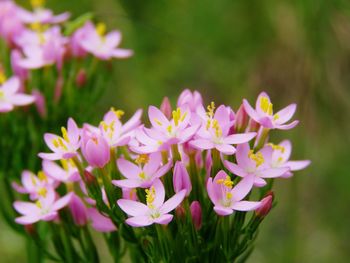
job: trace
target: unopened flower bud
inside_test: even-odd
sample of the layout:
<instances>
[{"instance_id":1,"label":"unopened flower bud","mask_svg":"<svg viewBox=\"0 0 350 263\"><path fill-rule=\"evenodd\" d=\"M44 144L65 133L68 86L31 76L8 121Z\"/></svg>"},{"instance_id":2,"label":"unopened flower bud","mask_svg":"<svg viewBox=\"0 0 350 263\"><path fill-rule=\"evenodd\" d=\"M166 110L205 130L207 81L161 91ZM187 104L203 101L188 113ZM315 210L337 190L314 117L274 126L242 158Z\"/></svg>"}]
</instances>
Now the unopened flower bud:
<instances>
[{"instance_id":1,"label":"unopened flower bud","mask_svg":"<svg viewBox=\"0 0 350 263\"><path fill-rule=\"evenodd\" d=\"M182 162L180 161L176 162L174 169L173 182L173 184L175 193L177 193L184 189L186 190L186 195L187 197L190 193L192 189L192 186L190 178L186 168Z\"/></svg>"},{"instance_id":2,"label":"unopened flower bud","mask_svg":"<svg viewBox=\"0 0 350 263\"><path fill-rule=\"evenodd\" d=\"M82 141L83 141L82 146L82 152L84 157L89 164L93 167L97 167L102 168L109 162L110 158L110 148L105 138L97 134L92 134L91 136L85 132L83 132Z\"/></svg>"},{"instance_id":3,"label":"unopened flower bud","mask_svg":"<svg viewBox=\"0 0 350 263\"><path fill-rule=\"evenodd\" d=\"M269 191L266 196L261 200L261 206L255 210L256 217L257 216L261 218L264 218L270 211L271 210L274 197L274 196L273 192Z\"/></svg>"},{"instance_id":4,"label":"unopened flower bud","mask_svg":"<svg viewBox=\"0 0 350 263\"><path fill-rule=\"evenodd\" d=\"M200 203L197 201L193 201L190 206L190 209L193 223L197 231L198 230L201 228L202 220L202 212Z\"/></svg>"},{"instance_id":5,"label":"unopened flower bud","mask_svg":"<svg viewBox=\"0 0 350 263\"><path fill-rule=\"evenodd\" d=\"M249 122L248 127L248 131L251 132L257 132L259 130L260 126L260 124L256 122L252 119L250 119Z\"/></svg>"},{"instance_id":6,"label":"unopened flower bud","mask_svg":"<svg viewBox=\"0 0 350 263\"><path fill-rule=\"evenodd\" d=\"M82 70L81 68L77 74L76 79L76 84L78 88L80 88L84 86L86 84L87 78L86 70L82 68Z\"/></svg>"},{"instance_id":7,"label":"unopened flower bud","mask_svg":"<svg viewBox=\"0 0 350 263\"><path fill-rule=\"evenodd\" d=\"M38 90L33 90L32 95L34 96L35 100L35 105L37 110L39 114L42 118L46 118L47 114L46 103L45 98L42 93Z\"/></svg>"},{"instance_id":8,"label":"unopened flower bud","mask_svg":"<svg viewBox=\"0 0 350 263\"><path fill-rule=\"evenodd\" d=\"M160 109L165 116L169 119L171 119L172 113L172 108L169 100L168 97L164 97L160 107Z\"/></svg>"},{"instance_id":9,"label":"unopened flower bud","mask_svg":"<svg viewBox=\"0 0 350 263\"><path fill-rule=\"evenodd\" d=\"M63 86L64 84L64 80L62 75L60 75L57 79L55 87L54 96L54 102L57 103L58 103L62 95Z\"/></svg>"},{"instance_id":10,"label":"unopened flower bud","mask_svg":"<svg viewBox=\"0 0 350 263\"><path fill-rule=\"evenodd\" d=\"M69 205L69 208L71 212L71 214L75 224L79 226L83 226L87 224L88 218L87 213L87 209L86 207L80 198L75 194L73 194Z\"/></svg>"},{"instance_id":11,"label":"unopened flower bud","mask_svg":"<svg viewBox=\"0 0 350 263\"><path fill-rule=\"evenodd\" d=\"M249 121L249 117L244 108L243 103L239 108L236 114L235 123L235 127L236 131L240 133L240 132L244 132L246 128L248 125Z\"/></svg>"}]
</instances>

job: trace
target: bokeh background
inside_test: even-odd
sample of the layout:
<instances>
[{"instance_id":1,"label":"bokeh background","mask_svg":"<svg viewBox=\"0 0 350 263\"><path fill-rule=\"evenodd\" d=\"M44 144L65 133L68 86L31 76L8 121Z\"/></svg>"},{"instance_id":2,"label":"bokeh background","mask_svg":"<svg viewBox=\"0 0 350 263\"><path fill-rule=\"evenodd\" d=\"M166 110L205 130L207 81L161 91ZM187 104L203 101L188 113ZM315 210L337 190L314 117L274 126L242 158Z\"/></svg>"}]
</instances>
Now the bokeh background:
<instances>
[{"instance_id":1,"label":"bokeh background","mask_svg":"<svg viewBox=\"0 0 350 263\"><path fill-rule=\"evenodd\" d=\"M297 118L302 122L295 130L280 133L272 139L277 142L285 138L291 138L294 144L293 159L312 159L312 166L288 180L278 180L275 191L279 203L262 225L255 250L249 262L350 262L350 159L350 2L346 0L217 0L179 0L175 1L163 0L146 1L142 0L49 0L47 5L57 12L69 10L75 16L88 12L95 12L96 19L106 22L109 28L118 28L124 33L123 45L136 51L133 58L117 63L113 81L99 105L90 105L101 115L112 106L123 109L130 115L139 107L145 108L150 104L159 105L164 96L169 96L173 103L183 88L189 88L201 91L206 102L214 101L238 107L243 97L253 102L260 91L264 90L269 93L277 109L292 102L298 102ZM0 223L0 242L1 262L25 262L25 241Z\"/></svg>"}]
</instances>

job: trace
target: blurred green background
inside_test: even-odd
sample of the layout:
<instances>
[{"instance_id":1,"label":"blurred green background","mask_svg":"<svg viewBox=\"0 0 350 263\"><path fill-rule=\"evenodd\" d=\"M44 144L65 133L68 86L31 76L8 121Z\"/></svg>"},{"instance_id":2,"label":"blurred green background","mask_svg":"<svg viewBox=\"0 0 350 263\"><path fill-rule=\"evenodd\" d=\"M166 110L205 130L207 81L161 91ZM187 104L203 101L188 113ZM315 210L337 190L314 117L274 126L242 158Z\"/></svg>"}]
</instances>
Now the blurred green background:
<instances>
[{"instance_id":1,"label":"blurred green background","mask_svg":"<svg viewBox=\"0 0 350 263\"><path fill-rule=\"evenodd\" d=\"M279 180L275 188L278 204L261 227L255 250L249 262L349 262L350 256L350 165L348 152L350 145L350 2L343 0L264 0L179 0L175 1L157 0L150 1L138 0L73 0L69 1L49 0L47 5L57 12L68 10L75 16L92 11L96 13L96 18L107 23L110 29L117 28L123 32L123 47L132 48L136 53L131 59L117 62L113 81L102 101L97 107L101 115L112 106L123 109L130 115L139 107L145 108L150 104L159 105L163 96L169 96L174 103L182 89L187 88L200 90L207 104L213 100L218 104L224 103L237 108L243 96L253 102L260 91L265 90L271 95L276 110L292 102L298 102L297 118L302 122L295 130L277 133L274 142L290 137L294 144L293 159L312 159L312 166L288 180ZM24 262L25 251L22 239L2 225L0 233L1 262Z\"/></svg>"}]
</instances>

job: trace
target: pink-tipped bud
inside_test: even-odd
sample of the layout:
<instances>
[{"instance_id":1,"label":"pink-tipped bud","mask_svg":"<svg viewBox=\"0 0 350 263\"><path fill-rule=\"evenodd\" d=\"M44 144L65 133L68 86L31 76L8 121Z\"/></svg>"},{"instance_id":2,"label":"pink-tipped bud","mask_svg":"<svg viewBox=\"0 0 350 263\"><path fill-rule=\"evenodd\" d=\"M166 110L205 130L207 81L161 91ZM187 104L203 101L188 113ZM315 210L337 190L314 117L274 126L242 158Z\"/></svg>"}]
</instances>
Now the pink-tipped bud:
<instances>
[{"instance_id":1,"label":"pink-tipped bud","mask_svg":"<svg viewBox=\"0 0 350 263\"><path fill-rule=\"evenodd\" d=\"M255 211L256 216L263 218L264 217L269 213L272 207L274 196L273 192L269 191L265 197L261 200L261 206L258 207Z\"/></svg>"},{"instance_id":2,"label":"pink-tipped bud","mask_svg":"<svg viewBox=\"0 0 350 263\"><path fill-rule=\"evenodd\" d=\"M168 97L164 97L160 107L160 109L165 116L169 119L171 119L172 113L172 108L169 100Z\"/></svg>"},{"instance_id":3,"label":"pink-tipped bud","mask_svg":"<svg viewBox=\"0 0 350 263\"><path fill-rule=\"evenodd\" d=\"M42 118L46 118L47 115L46 102L45 98L42 93L38 90L33 90L32 95L34 96L35 100L35 105L37 110L39 114Z\"/></svg>"},{"instance_id":4,"label":"pink-tipped bud","mask_svg":"<svg viewBox=\"0 0 350 263\"><path fill-rule=\"evenodd\" d=\"M58 76L55 87L54 96L54 102L57 103L58 103L62 95L63 86L64 84L64 80L62 75Z\"/></svg>"},{"instance_id":5,"label":"pink-tipped bud","mask_svg":"<svg viewBox=\"0 0 350 263\"><path fill-rule=\"evenodd\" d=\"M77 74L76 79L76 84L78 88L80 88L84 86L86 84L87 78L86 70L82 68L82 70L81 68Z\"/></svg>"},{"instance_id":6,"label":"pink-tipped bud","mask_svg":"<svg viewBox=\"0 0 350 263\"><path fill-rule=\"evenodd\" d=\"M174 168L173 183L175 193L177 193L184 189L186 190L186 195L187 197L190 193L192 189L192 186L190 178L186 168L182 162L181 161L177 161Z\"/></svg>"},{"instance_id":7,"label":"pink-tipped bud","mask_svg":"<svg viewBox=\"0 0 350 263\"><path fill-rule=\"evenodd\" d=\"M89 164L90 166L95 167L103 168L110 160L110 148L105 138L98 134L89 134L85 131L83 131L82 140L82 152L84 157Z\"/></svg>"},{"instance_id":8,"label":"pink-tipped bud","mask_svg":"<svg viewBox=\"0 0 350 263\"><path fill-rule=\"evenodd\" d=\"M69 208L71 212L71 214L75 224L79 226L83 226L87 224L88 218L87 213L87 209L86 207L80 198L75 194L73 194L71 200L69 204Z\"/></svg>"},{"instance_id":9,"label":"pink-tipped bud","mask_svg":"<svg viewBox=\"0 0 350 263\"><path fill-rule=\"evenodd\" d=\"M185 218L186 213L184 208L180 205L181 206L178 206L175 210L176 217L182 220L186 219Z\"/></svg>"},{"instance_id":10,"label":"pink-tipped bud","mask_svg":"<svg viewBox=\"0 0 350 263\"><path fill-rule=\"evenodd\" d=\"M235 128L237 132L244 132L246 128L248 125L249 121L249 117L244 108L243 103L239 108L236 114L235 123Z\"/></svg>"},{"instance_id":11,"label":"pink-tipped bud","mask_svg":"<svg viewBox=\"0 0 350 263\"><path fill-rule=\"evenodd\" d=\"M202 220L202 211L200 203L197 201L193 201L190 206L190 209L193 223L197 231L198 230L201 228Z\"/></svg>"}]
</instances>

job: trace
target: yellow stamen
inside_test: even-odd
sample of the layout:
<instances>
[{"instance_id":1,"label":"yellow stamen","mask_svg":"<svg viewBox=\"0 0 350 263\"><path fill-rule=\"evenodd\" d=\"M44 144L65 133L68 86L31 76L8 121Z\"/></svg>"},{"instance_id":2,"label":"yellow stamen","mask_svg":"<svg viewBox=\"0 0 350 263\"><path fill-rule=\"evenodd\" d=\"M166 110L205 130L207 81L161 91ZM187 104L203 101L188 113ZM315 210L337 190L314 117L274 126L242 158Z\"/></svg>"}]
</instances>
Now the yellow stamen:
<instances>
[{"instance_id":1,"label":"yellow stamen","mask_svg":"<svg viewBox=\"0 0 350 263\"><path fill-rule=\"evenodd\" d=\"M281 158L280 156L277 161L277 162L281 163L283 160L282 156Z\"/></svg>"},{"instance_id":2,"label":"yellow stamen","mask_svg":"<svg viewBox=\"0 0 350 263\"><path fill-rule=\"evenodd\" d=\"M172 131L172 126L170 124L167 128L168 133L171 133Z\"/></svg>"},{"instance_id":3,"label":"yellow stamen","mask_svg":"<svg viewBox=\"0 0 350 263\"><path fill-rule=\"evenodd\" d=\"M2 70L0 70L0 85L4 84L6 82L7 78L4 71ZM3 95L3 91L0 91L2 93Z\"/></svg>"},{"instance_id":4,"label":"yellow stamen","mask_svg":"<svg viewBox=\"0 0 350 263\"><path fill-rule=\"evenodd\" d=\"M0 100L4 99L5 97L4 91L0 90Z\"/></svg>"},{"instance_id":5,"label":"yellow stamen","mask_svg":"<svg viewBox=\"0 0 350 263\"><path fill-rule=\"evenodd\" d=\"M42 205L40 201L39 200L35 202L37 203L35 203L38 208L42 209Z\"/></svg>"},{"instance_id":6,"label":"yellow stamen","mask_svg":"<svg viewBox=\"0 0 350 263\"><path fill-rule=\"evenodd\" d=\"M264 96L262 98L261 96L260 103L260 107L262 111L270 115L272 115L273 111L273 104L271 103L270 102L268 98Z\"/></svg>"},{"instance_id":7,"label":"yellow stamen","mask_svg":"<svg viewBox=\"0 0 350 263\"><path fill-rule=\"evenodd\" d=\"M39 171L38 174L38 178L40 181L47 182L48 180L46 175L43 171Z\"/></svg>"},{"instance_id":8,"label":"yellow stamen","mask_svg":"<svg viewBox=\"0 0 350 263\"><path fill-rule=\"evenodd\" d=\"M47 189L43 188L40 188L38 191L38 195L43 196L41 197L46 197L47 193Z\"/></svg>"},{"instance_id":9,"label":"yellow stamen","mask_svg":"<svg viewBox=\"0 0 350 263\"><path fill-rule=\"evenodd\" d=\"M61 127L61 129L62 135L65 141L69 143L70 142L67 131L65 127Z\"/></svg>"},{"instance_id":10,"label":"yellow stamen","mask_svg":"<svg viewBox=\"0 0 350 263\"><path fill-rule=\"evenodd\" d=\"M96 31L99 36L103 37L105 35L106 31L106 24L102 23L98 23L96 26Z\"/></svg>"},{"instance_id":11,"label":"yellow stamen","mask_svg":"<svg viewBox=\"0 0 350 263\"><path fill-rule=\"evenodd\" d=\"M143 164L147 164L149 160L149 156L146 154L142 154L140 155L136 158L135 163L139 165Z\"/></svg>"},{"instance_id":12,"label":"yellow stamen","mask_svg":"<svg viewBox=\"0 0 350 263\"><path fill-rule=\"evenodd\" d=\"M37 8L42 8L45 4L45 0L30 0L31 5L34 9Z\"/></svg>"},{"instance_id":13,"label":"yellow stamen","mask_svg":"<svg viewBox=\"0 0 350 263\"><path fill-rule=\"evenodd\" d=\"M231 176L226 176L226 178L224 179L219 179L215 182L218 184L222 184L226 186L227 187L232 188L234 183L233 182L230 177Z\"/></svg>"},{"instance_id":14,"label":"yellow stamen","mask_svg":"<svg viewBox=\"0 0 350 263\"><path fill-rule=\"evenodd\" d=\"M178 127L179 122L181 118L181 109L179 108L177 108L177 110L172 112L172 116L176 127L177 125Z\"/></svg>"},{"instance_id":15,"label":"yellow stamen","mask_svg":"<svg viewBox=\"0 0 350 263\"><path fill-rule=\"evenodd\" d=\"M113 112L114 112L114 113L119 120L124 114L125 114L123 110L117 110L113 107L112 106L110 110Z\"/></svg>"},{"instance_id":16,"label":"yellow stamen","mask_svg":"<svg viewBox=\"0 0 350 263\"><path fill-rule=\"evenodd\" d=\"M145 179L146 178L146 174L142 171L139 175L139 176L141 179Z\"/></svg>"},{"instance_id":17,"label":"yellow stamen","mask_svg":"<svg viewBox=\"0 0 350 263\"><path fill-rule=\"evenodd\" d=\"M154 120L159 126L163 126L162 125L161 121L156 118Z\"/></svg>"},{"instance_id":18,"label":"yellow stamen","mask_svg":"<svg viewBox=\"0 0 350 263\"><path fill-rule=\"evenodd\" d=\"M212 128L215 129L215 134L217 138L218 136L218 138L222 136L222 130L217 120L215 118L212 123Z\"/></svg>"},{"instance_id":19,"label":"yellow stamen","mask_svg":"<svg viewBox=\"0 0 350 263\"><path fill-rule=\"evenodd\" d=\"M256 154L254 154L253 150L250 150L248 154L248 156L251 160L255 161L256 165L256 167L258 167L264 163L265 161L263 156L261 152L259 152Z\"/></svg>"},{"instance_id":20,"label":"yellow stamen","mask_svg":"<svg viewBox=\"0 0 350 263\"><path fill-rule=\"evenodd\" d=\"M272 143L271 143L266 144L274 149L272 150L278 150L282 152L280 153L284 153L285 151L285 147L284 147L280 145L276 145Z\"/></svg>"},{"instance_id":21,"label":"yellow stamen","mask_svg":"<svg viewBox=\"0 0 350 263\"><path fill-rule=\"evenodd\" d=\"M208 110L207 114L209 118L213 118L214 116L215 107L215 103L213 102L211 102L211 104L207 106L207 110Z\"/></svg>"},{"instance_id":22,"label":"yellow stamen","mask_svg":"<svg viewBox=\"0 0 350 263\"><path fill-rule=\"evenodd\" d=\"M147 189L145 190L146 194L146 202L148 207L150 208L154 208L153 201L154 203L155 197L155 189L153 185L150 189Z\"/></svg>"},{"instance_id":23,"label":"yellow stamen","mask_svg":"<svg viewBox=\"0 0 350 263\"><path fill-rule=\"evenodd\" d=\"M62 166L65 171L68 171L69 168L67 160L63 159L60 160Z\"/></svg>"},{"instance_id":24,"label":"yellow stamen","mask_svg":"<svg viewBox=\"0 0 350 263\"><path fill-rule=\"evenodd\" d=\"M29 176L31 177L31 181L34 186L36 186L37 182L36 184L36 179L34 175Z\"/></svg>"},{"instance_id":25,"label":"yellow stamen","mask_svg":"<svg viewBox=\"0 0 350 263\"><path fill-rule=\"evenodd\" d=\"M279 119L279 115L277 114L275 114L273 119L275 120Z\"/></svg>"},{"instance_id":26,"label":"yellow stamen","mask_svg":"<svg viewBox=\"0 0 350 263\"><path fill-rule=\"evenodd\" d=\"M226 198L230 200L231 198L232 200L232 196L233 196L231 192L227 192L226 194Z\"/></svg>"}]
</instances>

